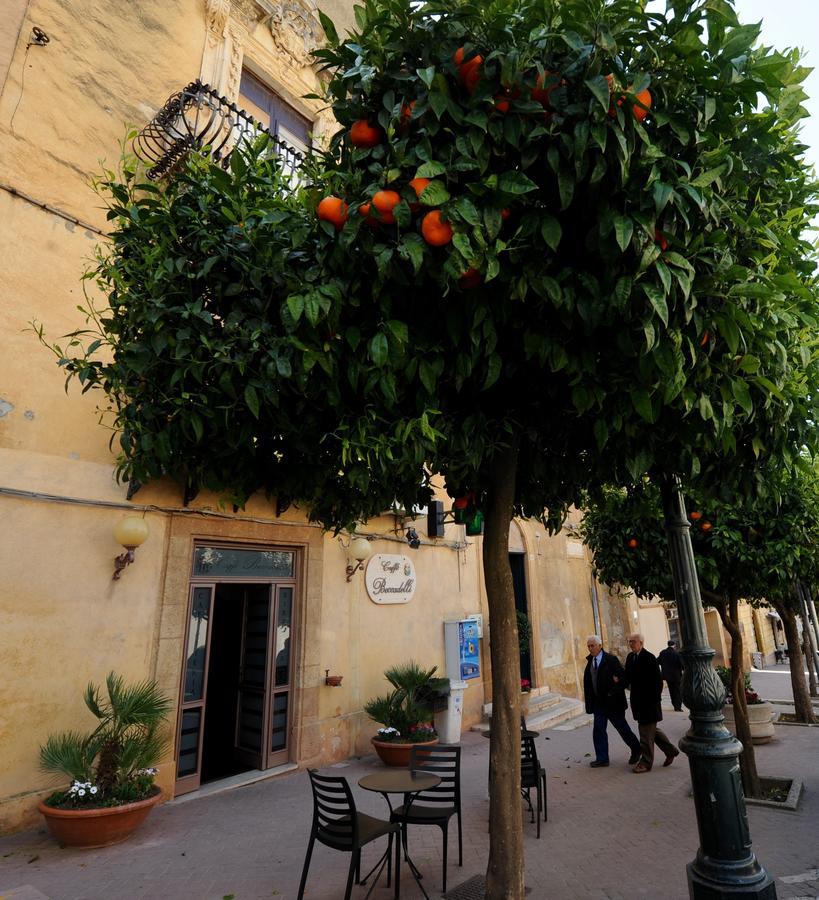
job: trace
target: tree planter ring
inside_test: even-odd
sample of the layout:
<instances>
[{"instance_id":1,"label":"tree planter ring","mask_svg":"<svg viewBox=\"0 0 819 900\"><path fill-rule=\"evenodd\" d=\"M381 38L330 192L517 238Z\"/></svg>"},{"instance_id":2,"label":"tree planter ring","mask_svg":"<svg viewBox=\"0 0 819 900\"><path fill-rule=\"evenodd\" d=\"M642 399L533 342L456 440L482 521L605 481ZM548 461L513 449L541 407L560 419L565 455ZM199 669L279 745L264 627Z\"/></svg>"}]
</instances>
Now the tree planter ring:
<instances>
[{"instance_id":1,"label":"tree planter ring","mask_svg":"<svg viewBox=\"0 0 819 900\"><path fill-rule=\"evenodd\" d=\"M778 716L771 703L767 702L748 704L748 718L752 742L756 745L770 742L775 736L774 722ZM736 730L733 707L731 704L726 704L723 709L726 727L735 734Z\"/></svg>"},{"instance_id":2,"label":"tree planter ring","mask_svg":"<svg viewBox=\"0 0 819 900\"><path fill-rule=\"evenodd\" d=\"M38 809L43 815L51 833L61 846L88 849L102 847L124 841L145 819L161 797L161 789L155 786L152 794L143 800L112 807L85 809L65 809L48 806L43 802L39 803Z\"/></svg>"},{"instance_id":3,"label":"tree planter ring","mask_svg":"<svg viewBox=\"0 0 819 900\"><path fill-rule=\"evenodd\" d=\"M438 744L438 738L429 741L409 743L379 741L372 737L371 741L379 757L386 766L408 768L411 751L413 747L428 747Z\"/></svg>"}]
</instances>

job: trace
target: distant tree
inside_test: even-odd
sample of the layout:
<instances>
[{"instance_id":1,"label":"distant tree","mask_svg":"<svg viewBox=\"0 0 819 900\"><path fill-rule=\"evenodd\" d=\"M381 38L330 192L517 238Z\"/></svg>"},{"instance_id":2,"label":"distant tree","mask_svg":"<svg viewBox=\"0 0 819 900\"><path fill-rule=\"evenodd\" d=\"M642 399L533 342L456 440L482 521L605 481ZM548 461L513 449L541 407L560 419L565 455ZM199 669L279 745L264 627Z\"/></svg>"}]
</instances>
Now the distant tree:
<instances>
[{"instance_id":1,"label":"distant tree","mask_svg":"<svg viewBox=\"0 0 819 900\"><path fill-rule=\"evenodd\" d=\"M784 478L771 472L769 490L762 495L736 495L731 502L727 492L689 488L688 511L703 602L716 609L731 640L732 695L738 736L744 747L740 760L746 794L759 797L760 789L748 719L743 680L744 644L739 618L739 604L742 599L753 604L769 603L777 609L785 625L790 655L793 643L796 660L792 660L792 680L797 713L802 721L814 721L805 682L795 618L801 607L796 591L799 580L813 581L819 565L819 485L813 472L804 467ZM639 597L658 596L673 602L673 586L665 547L662 505L657 487L643 482L629 489L607 489L599 501L590 505L583 518L582 532L594 555L596 572L605 583L626 585Z\"/></svg>"}]
</instances>

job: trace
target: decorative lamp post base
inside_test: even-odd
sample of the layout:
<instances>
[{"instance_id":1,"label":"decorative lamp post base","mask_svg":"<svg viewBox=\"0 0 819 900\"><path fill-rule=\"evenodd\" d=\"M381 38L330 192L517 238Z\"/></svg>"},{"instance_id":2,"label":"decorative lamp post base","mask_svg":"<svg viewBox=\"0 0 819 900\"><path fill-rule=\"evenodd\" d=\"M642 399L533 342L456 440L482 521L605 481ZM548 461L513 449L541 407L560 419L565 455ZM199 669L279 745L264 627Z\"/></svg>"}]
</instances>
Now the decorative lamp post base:
<instances>
[{"instance_id":1,"label":"decorative lamp post base","mask_svg":"<svg viewBox=\"0 0 819 900\"><path fill-rule=\"evenodd\" d=\"M692 900L738 900L743 897L749 900L776 900L776 892L774 882L770 875L757 865L756 880L751 881L745 869L738 866L733 875L737 883L735 887L727 886L723 880L726 867L725 863L720 863L720 882L714 882L707 879L697 870L701 864L713 865L708 861L698 859L694 862L688 863L687 870L689 895Z\"/></svg>"}]
</instances>

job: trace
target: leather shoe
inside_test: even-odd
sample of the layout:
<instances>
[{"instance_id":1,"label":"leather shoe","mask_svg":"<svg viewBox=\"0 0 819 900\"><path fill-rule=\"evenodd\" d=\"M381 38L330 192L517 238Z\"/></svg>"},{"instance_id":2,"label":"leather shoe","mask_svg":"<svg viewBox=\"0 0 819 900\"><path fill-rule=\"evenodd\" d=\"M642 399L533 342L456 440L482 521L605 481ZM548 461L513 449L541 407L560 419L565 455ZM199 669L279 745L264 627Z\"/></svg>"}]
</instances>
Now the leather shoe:
<instances>
[{"instance_id":1,"label":"leather shoe","mask_svg":"<svg viewBox=\"0 0 819 900\"><path fill-rule=\"evenodd\" d=\"M640 763L634 767L633 772L639 774L645 773L650 771L650 768Z\"/></svg>"},{"instance_id":2,"label":"leather shoe","mask_svg":"<svg viewBox=\"0 0 819 900\"><path fill-rule=\"evenodd\" d=\"M611 764L607 761L593 760L595 761L590 762L590 767L594 768L603 767L607 767Z\"/></svg>"},{"instance_id":3,"label":"leather shoe","mask_svg":"<svg viewBox=\"0 0 819 900\"><path fill-rule=\"evenodd\" d=\"M663 763L663 766L666 767L670 766L673 762L675 758L679 755L679 750L673 754L667 755Z\"/></svg>"},{"instance_id":4,"label":"leather shoe","mask_svg":"<svg viewBox=\"0 0 819 900\"><path fill-rule=\"evenodd\" d=\"M641 750L637 750L632 752L627 763L632 766L639 762L641 755Z\"/></svg>"},{"instance_id":5,"label":"leather shoe","mask_svg":"<svg viewBox=\"0 0 819 900\"><path fill-rule=\"evenodd\" d=\"M677 712L683 711L683 708L681 707L674 707L674 711L679 711Z\"/></svg>"}]
</instances>

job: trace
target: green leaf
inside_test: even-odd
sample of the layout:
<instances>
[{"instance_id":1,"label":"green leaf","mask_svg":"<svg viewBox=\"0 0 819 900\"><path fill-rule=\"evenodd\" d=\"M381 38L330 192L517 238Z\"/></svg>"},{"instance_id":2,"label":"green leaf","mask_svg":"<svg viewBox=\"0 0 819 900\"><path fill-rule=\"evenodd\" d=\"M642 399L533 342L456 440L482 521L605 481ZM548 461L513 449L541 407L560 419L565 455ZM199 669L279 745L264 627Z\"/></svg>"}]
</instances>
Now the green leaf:
<instances>
[{"instance_id":1,"label":"green leaf","mask_svg":"<svg viewBox=\"0 0 819 900\"><path fill-rule=\"evenodd\" d=\"M244 396L245 402L256 419L259 419L260 411L258 395L253 385L247 384L244 390Z\"/></svg>"},{"instance_id":2,"label":"green leaf","mask_svg":"<svg viewBox=\"0 0 819 900\"><path fill-rule=\"evenodd\" d=\"M668 308L665 296L655 285L644 283L641 286L655 311L665 326L668 327Z\"/></svg>"},{"instance_id":3,"label":"green leaf","mask_svg":"<svg viewBox=\"0 0 819 900\"><path fill-rule=\"evenodd\" d=\"M603 75L599 75L589 79L584 82L601 105L604 111L608 112L611 101L611 96L608 81Z\"/></svg>"},{"instance_id":4,"label":"green leaf","mask_svg":"<svg viewBox=\"0 0 819 900\"><path fill-rule=\"evenodd\" d=\"M385 364L389 356L388 342L386 336L383 332L379 332L369 341L369 355L375 365L380 367Z\"/></svg>"},{"instance_id":5,"label":"green leaf","mask_svg":"<svg viewBox=\"0 0 819 900\"><path fill-rule=\"evenodd\" d=\"M541 234L545 242L553 251L557 251L562 235L562 229L558 220L554 217L548 214L543 214L541 218Z\"/></svg>"},{"instance_id":6,"label":"green leaf","mask_svg":"<svg viewBox=\"0 0 819 900\"><path fill-rule=\"evenodd\" d=\"M504 193L513 194L522 194L539 189L537 184L521 172L513 171L502 173L498 179L498 189Z\"/></svg>"},{"instance_id":7,"label":"green leaf","mask_svg":"<svg viewBox=\"0 0 819 900\"><path fill-rule=\"evenodd\" d=\"M637 413L647 422L654 423L654 415L651 398L646 390L642 389L637 389L631 392L632 403Z\"/></svg>"},{"instance_id":8,"label":"green leaf","mask_svg":"<svg viewBox=\"0 0 819 900\"><path fill-rule=\"evenodd\" d=\"M494 352L490 357L487 364L487 374L483 386L483 390L490 388L498 379L500 375L502 367L501 357Z\"/></svg>"},{"instance_id":9,"label":"green leaf","mask_svg":"<svg viewBox=\"0 0 819 900\"><path fill-rule=\"evenodd\" d=\"M429 90L431 87L436 71L434 67L427 67L429 68L416 69L416 73Z\"/></svg>"},{"instance_id":10,"label":"green leaf","mask_svg":"<svg viewBox=\"0 0 819 900\"><path fill-rule=\"evenodd\" d=\"M292 294L287 297L287 306L294 323L297 323L304 310L304 297L300 294Z\"/></svg>"},{"instance_id":11,"label":"green leaf","mask_svg":"<svg viewBox=\"0 0 819 900\"><path fill-rule=\"evenodd\" d=\"M562 168L558 173L558 185L561 201L561 210L565 210L571 203L574 193L575 183L573 175Z\"/></svg>"},{"instance_id":12,"label":"green leaf","mask_svg":"<svg viewBox=\"0 0 819 900\"><path fill-rule=\"evenodd\" d=\"M420 202L427 206L439 206L450 199L450 195L443 183L439 181L430 181L430 183L424 188L419 197Z\"/></svg>"},{"instance_id":13,"label":"green leaf","mask_svg":"<svg viewBox=\"0 0 819 900\"><path fill-rule=\"evenodd\" d=\"M446 168L442 163L434 161L429 161L420 166L417 170L415 177L424 178L435 178L435 177L446 174Z\"/></svg>"},{"instance_id":14,"label":"green leaf","mask_svg":"<svg viewBox=\"0 0 819 900\"><path fill-rule=\"evenodd\" d=\"M614 229L617 242L623 252L626 250L631 240L633 232L633 222L628 216L616 215L614 222Z\"/></svg>"}]
</instances>

